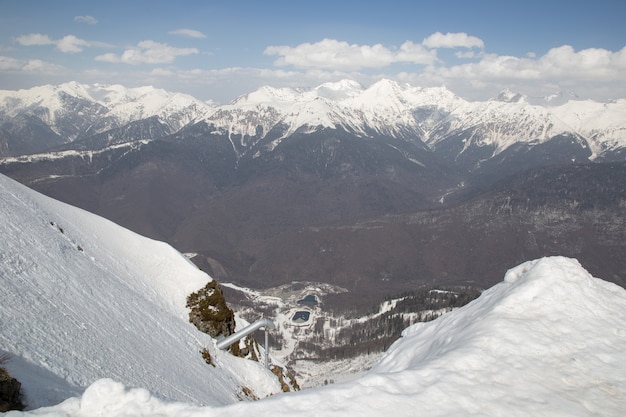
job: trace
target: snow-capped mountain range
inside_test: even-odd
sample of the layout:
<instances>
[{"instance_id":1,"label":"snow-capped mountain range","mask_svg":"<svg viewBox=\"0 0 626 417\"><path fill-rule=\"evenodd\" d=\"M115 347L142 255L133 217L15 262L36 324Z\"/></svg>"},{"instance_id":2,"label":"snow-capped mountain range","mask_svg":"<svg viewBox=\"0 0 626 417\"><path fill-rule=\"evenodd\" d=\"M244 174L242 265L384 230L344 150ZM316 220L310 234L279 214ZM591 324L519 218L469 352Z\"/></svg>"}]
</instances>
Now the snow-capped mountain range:
<instances>
[{"instance_id":1,"label":"snow-capped mountain range","mask_svg":"<svg viewBox=\"0 0 626 417\"><path fill-rule=\"evenodd\" d=\"M128 88L118 85L103 86L98 84L86 85L72 82L55 86L48 85L14 92L4 91L0 92L1 112L4 119L14 119L23 116L35 116L67 142L72 142L82 135L100 133L136 121L156 116L174 132L186 125L194 122L210 113L211 105L187 95L172 93L151 87Z\"/></svg>"},{"instance_id":2,"label":"snow-capped mountain range","mask_svg":"<svg viewBox=\"0 0 626 417\"><path fill-rule=\"evenodd\" d=\"M525 415L618 416L626 409L625 379L626 293L621 287L591 276L575 259L555 256L529 261L509 270L502 280L471 303L430 322L411 325L371 369L356 380L243 403L243 388L262 396L278 392L276 379L257 363L232 356L217 349L212 339L198 331L185 319L184 295L210 279L167 244L141 237L109 221L44 196L0 175L0 216L0 250L0 309L2 366L21 382L28 412L9 411L6 416L129 417L150 415L169 416L272 416L276 415L379 416L392 410L396 416ZM217 366L205 364L198 350L207 346Z\"/></svg>"},{"instance_id":3,"label":"snow-capped mountain range","mask_svg":"<svg viewBox=\"0 0 626 417\"><path fill-rule=\"evenodd\" d=\"M52 138L25 153L41 152L146 119L155 118L164 128L159 135L169 135L195 123L204 122L217 134L228 134L240 156L264 139L262 148L253 151L271 150L282 140L295 132L308 132L326 128L341 128L363 138L379 135L421 142L434 150L452 136L462 143L462 151L471 146L490 147L494 156L516 143L541 143L562 135L572 136L590 149L590 159L601 158L608 152L626 147L626 98L608 103L571 99L553 106L550 99L536 100L505 90L494 99L482 102L471 102L458 97L444 87L421 88L384 79L366 88L353 81L346 80L310 88L274 88L266 86L224 105L201 101L188 95L173 93L150 87L128 88L118 85L84 85L73 82L56 86L45 86L16 91L0 91L1 155L18 155L14 141L32 139L33 125L39 125L39 129L49 129ZM132 137L125 140L156 139L152 137Z\"/></svg>"}]
</instances>

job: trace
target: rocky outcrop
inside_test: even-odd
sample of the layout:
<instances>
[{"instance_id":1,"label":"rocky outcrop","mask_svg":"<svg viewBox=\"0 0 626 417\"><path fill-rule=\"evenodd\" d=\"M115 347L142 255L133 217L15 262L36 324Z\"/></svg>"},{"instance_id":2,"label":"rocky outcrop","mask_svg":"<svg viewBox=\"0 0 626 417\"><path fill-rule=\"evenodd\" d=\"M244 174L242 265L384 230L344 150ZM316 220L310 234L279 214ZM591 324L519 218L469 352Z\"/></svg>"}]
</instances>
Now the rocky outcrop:
<instances>
[{"instance_id":1,"label":"rocky outcrop","mask_svg":"<svg viewBox=\"0 0 626 417\"><path fill-rule=\"evenodd\" d=\"M9 375L4 369L0 368L0 412L5 412L11 410L22 410L24 406L21 401L20 395L21 383L17 380Z\"/></svg>"},{"instance_id":2,"label":"rocky outcrop","mask_svg":"<svg viewBox=\"0 0 626 417\"><path fill-rule=\"evenodd\" d=\"M225 337L231 335L235 330L235 324L234 313L227 305L222 291L217 281L213 280L208 283L205 287L198 291L189 295L187 299L187 307L190 308L189 318L191 323L195 325L198 329L214 338L221 336Z\"/></svg>"}]
</instances>

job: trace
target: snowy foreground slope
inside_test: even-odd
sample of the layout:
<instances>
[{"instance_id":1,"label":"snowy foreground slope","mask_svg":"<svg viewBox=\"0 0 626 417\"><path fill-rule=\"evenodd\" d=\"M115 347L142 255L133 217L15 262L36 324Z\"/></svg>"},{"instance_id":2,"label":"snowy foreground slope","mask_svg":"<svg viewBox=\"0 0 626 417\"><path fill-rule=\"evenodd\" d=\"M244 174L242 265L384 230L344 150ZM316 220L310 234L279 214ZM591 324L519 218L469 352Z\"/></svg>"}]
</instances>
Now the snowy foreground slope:
<instances>
[{"instance_id":1,"label":"snowy foreground slope","mask_svg":"<svg viewBox=\"0 0 626 417\"><path fill-rule=\"evenodd\" d=\"M368 373L356 380L250 402L231 404L238 385L232 374L261 386L263 373L254 363L246 370L239 361L217 352L218 368L202 367L194 354L199 344L208 343L189 327L176 288L194 287L207 277L191 268L166 245L139 237L81 211L44 198L0 176L0 207L2 215L2 329L0 348L22 356L7 368L26 383L37 381L41 392L71 394L72 387L78 394L57 405L24 412L8 412L7 416L194 416L379 416L391 413L395 416L624 416L626 405L626 290L589 275L576 260L561 257L543 258L510 269L502 282L484 292L477 300L436 320L411 326ZM87 297L73 285L85 279L94 292ZM200 391L208 396L206 407L191 399ZM110 320L98 315L98 311L117 316ZM79 388L88 382L92 384L79 396ZM198 372L205 372L201 387ZM50 271L47 265L64 270ZM28 362L30 369L17 366ZM7 233L13 244L6 244Z\"/></svg>"},{"instance_id":2,"label":"snowy foreground slope","mask_svg":"<svg viewBox=\"0 0 626 417\"><path fill-rule=\"evenodd\" d=\"M160 398L202 405L220 405L236 402L244 385L260 397L281 391L276 378L256 363L215 351L213 340L190 324L185 306L187 295L202 288L211 278L199 270L178 252L168 245L142 237L95 215L48 198L0 175L0 353L13 356L4 367L22 383L24 401L30 409L56 404L70 397L82 394L85 388L100 378L112 378L129 386L145 388ZM205 347L210 349L218 367L207 365L199 353Z\"/></svg>"}]
</instances>

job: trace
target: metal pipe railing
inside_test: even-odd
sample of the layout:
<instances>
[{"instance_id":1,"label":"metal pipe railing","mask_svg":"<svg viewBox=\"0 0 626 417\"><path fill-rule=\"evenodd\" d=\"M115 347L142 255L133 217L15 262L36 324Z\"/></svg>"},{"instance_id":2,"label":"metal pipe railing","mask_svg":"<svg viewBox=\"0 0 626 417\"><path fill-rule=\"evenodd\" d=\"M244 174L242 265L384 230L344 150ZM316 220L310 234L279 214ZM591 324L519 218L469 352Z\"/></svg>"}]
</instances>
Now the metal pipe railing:
<instances>
[{"instance_id":1,"label":"metal pipe railing","mask_svg":"<svg viewBox=\"0 0 626 417\"><path fill-rule=\"evenodd\" d=\"M236 342L250 334L258 329L263 328L265 329L265 365L269 370L269 361L268 354L269 350L268 339L268 329L275 329L274 323L270 320L266 318L262 318L240 330L223 339L219 340L217 343L217 347L222 350L226 349Z\"/></svg>"}]
</instances>

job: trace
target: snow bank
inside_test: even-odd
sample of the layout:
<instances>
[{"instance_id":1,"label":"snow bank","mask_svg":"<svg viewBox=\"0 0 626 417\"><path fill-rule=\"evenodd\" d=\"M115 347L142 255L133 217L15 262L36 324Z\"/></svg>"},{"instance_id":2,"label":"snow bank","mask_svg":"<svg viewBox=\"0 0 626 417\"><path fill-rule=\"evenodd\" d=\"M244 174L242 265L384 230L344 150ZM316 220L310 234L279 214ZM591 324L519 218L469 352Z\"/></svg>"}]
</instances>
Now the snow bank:
<instances>
[{"instance_id":1,"label":"snow bank","mask_svg":"<svg viewBox=\"0 0 626 417\"><path fill-rule=\"evenodd\" d=\"M21 382L26 404L32 408L55 404L82 393L86 387L103 378L111 378L127 386L145 388L159 398L202 405L222 405L238 401L243 385L261 397L281 390L275 377L256 363L235 358L215 349L213 340L189 323L185 302L188 294L201 288L211 279L170 246L138 235L95 215L48 198L0 175L0 294L0 354L7 353L13 356L5 367ZM199 354L204 347L209 349L217 367L208 366Z\"/></svg>"},{"instance_id":2,"label":"snow bank","mask_svg":"<svg viewBox=\"0 0 626 417\"><path fill-rule=\"evenodd\" d=\"M392 412L397 416L527 416L531 415L568 416L621 416L626 408L626 304L626 291L615 285L590 276L575 259L552 257L528 262L510 270L501 283L484 292L477 300L434 321L411 326L369 373L355 381L277 396L256 402L217 407L203 407L160 401L144 390L129 389L109 379L97 381L79 398L72 398L57 406L27 413L9 412L8 417L28 415L81 417L94 415L131 417L153 415L185 417L206 416L273 416L277 415L310 416L380 416Z\"/></svg>"}]
</instances>

